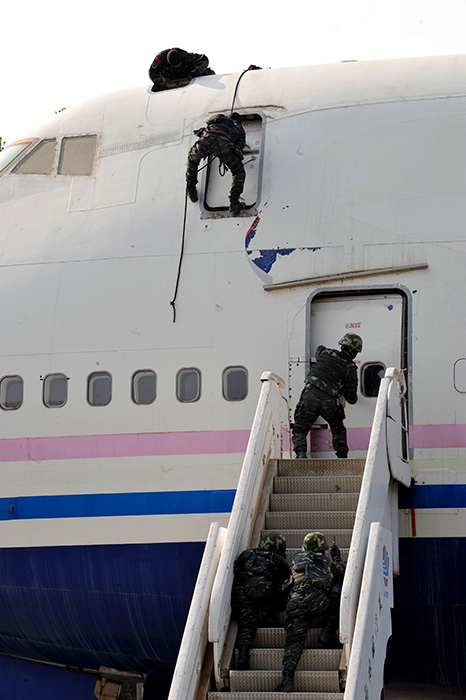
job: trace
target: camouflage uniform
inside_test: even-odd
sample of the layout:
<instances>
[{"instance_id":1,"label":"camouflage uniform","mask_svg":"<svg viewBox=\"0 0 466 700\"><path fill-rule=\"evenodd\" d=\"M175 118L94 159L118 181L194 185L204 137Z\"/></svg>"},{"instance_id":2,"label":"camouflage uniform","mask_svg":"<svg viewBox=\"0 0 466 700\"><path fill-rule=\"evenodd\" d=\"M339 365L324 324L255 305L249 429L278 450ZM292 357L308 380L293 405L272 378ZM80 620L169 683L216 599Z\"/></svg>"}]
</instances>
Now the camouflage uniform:
<instances>
[{"instance_id":1,"label":"camouflage uniform","mask_svg":"<svg viewBox=\"0 0 466 700\"><path fill-rule=\"evenodd\" d=\"M286 618L285 625L286 637L283 661L283 680L275 690L292 693L294 674L302 654L308 630L312 625L315 617L326 616L326 624L318 640L325 646L332 646L338 624L340 593L340 585L344 577L345 564L341 562L339 549L334 544L331 551L332 559L325 552L328 547L326 538L320 533L310 533L304 538L303 550L297 554L293 562L292 571L293 585L286 606Z\"/></svg>"},{"instance_id":2,"label":"camouflage uniform","mask_svg":"<svg viewBox=\"0 0 466 700\"><path fill-rule=\"evenodd\" d=\"M284 609L287 592L286 584L290 576L290 569L285 559L286 545L285 539L277 533L273 532L263 537L259 548L245 550L239 556L234 565L234 579L232 593L232 613L238 624L238 632L236 642L239 652L239 661L238 668L249 668L249 648L253 645L257 629L260 624L275 624L276 612Z\"/></svg>"},{"instance_id":3,"label":"camouflage uniform","mask_svg":"<svg viewBox=\"0 0 466 700\"><path fill-rule=\"evenodd\" d=\"M243 164L243 150L246 140L245 132L241 124L241 118L236 112L229 116L220 114L208 120L206 128L199 132L200 137L189 151L186 175L188 193L193 201L197 201L191 195L195 189L198 179L198 167L201 160L209 156L216 156L232 172L232 182L229 196L231 205L235 205L243 190L245 179L245 172Z\"/></svg>"},{"instance_id":4,"label":"camouflage uniform","mask_svg":"<svg viewBox=\"0 0 466 700\"><path fill-rule=\"evenodd\" d=\"M348 403L353 404L357 403L357 390L358 384L357 369L353 359L362 348L362 342L359 336L352 334L347 334L339 341L342 346L341 351L327 348L322 345L318 346L315 353L316 361L312 366L306 378L305 387L301 395L294 414L294 423L292 439L295 453L300 456L305 456L307 451L307 435L313 423L321 416L328 423L332 433L333 447L338 457L347 457L348 449L346 434L346 429L343 422L345 416L343 408L338 401L339 397L343 395Z\"/></svg>"},{"instance_id":5,"label":"camouflage uniform","mask_svg":"<svg viewBox=\"0 0 466 700\"><path fill-rule=\"evenodd\" d=\"M169 82L184 81L186 85L192 79L204 75L210 75L215 74L213 70L209 68L209 59L203 54L198 54L190 53L178 48L176 49L167 49L157 54L152 63L149 70L149 76L154 84L152 88L153 92L169 89L171 87L176 87L176 85L170 85ZM169 64L168 55L172 51L176 51L180 56L180 65L176 67Z\"/></svg>"}]
</instances>

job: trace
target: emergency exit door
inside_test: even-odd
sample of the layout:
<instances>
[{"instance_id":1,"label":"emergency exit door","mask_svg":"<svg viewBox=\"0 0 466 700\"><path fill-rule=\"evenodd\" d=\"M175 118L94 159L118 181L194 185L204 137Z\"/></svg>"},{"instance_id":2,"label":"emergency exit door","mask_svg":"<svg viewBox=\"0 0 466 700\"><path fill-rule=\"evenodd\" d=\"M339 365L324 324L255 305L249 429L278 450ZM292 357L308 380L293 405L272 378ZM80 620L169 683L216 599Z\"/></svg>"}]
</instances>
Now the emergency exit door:
<instances>
[{"instance_id":1,"label":"emergency exit door","mask_svg":"<svg viewBox=\"0 0 466 700\"><path fill-rule=\"evenodd\" d=\"M387 367L405 369L406 361L405 332L405 297L395 292L369 295L324 297L315 296L310 308L308 353L311 362L315 355L316 346L323 344L328 347L339 348L338 341L345 333L355 333L362 337L364 350L356 356L355 361L358 368L358 401L356 405L346 405L346 427L370 427L372 423L379 386Z\"/></svg>"}]
</instances>

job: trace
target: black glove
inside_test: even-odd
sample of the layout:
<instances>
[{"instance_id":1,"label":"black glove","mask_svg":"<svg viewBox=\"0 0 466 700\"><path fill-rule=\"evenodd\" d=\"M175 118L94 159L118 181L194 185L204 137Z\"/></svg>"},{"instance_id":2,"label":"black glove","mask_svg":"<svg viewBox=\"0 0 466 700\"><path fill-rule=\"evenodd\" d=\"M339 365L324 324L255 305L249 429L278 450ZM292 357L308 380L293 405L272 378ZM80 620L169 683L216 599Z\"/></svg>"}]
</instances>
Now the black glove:
<instances>
[{"instance_id":1,"label":"black glove","mask_svg":"<svg viewBox=\"0 0 466 700\"><path fill-rule=\"evenodd\" d=\"M333 543L330 549L330 554L333 561L337 559L339 560L341 559L341 555L339 547L334 543Z\"/></svg>"}]
</instances>

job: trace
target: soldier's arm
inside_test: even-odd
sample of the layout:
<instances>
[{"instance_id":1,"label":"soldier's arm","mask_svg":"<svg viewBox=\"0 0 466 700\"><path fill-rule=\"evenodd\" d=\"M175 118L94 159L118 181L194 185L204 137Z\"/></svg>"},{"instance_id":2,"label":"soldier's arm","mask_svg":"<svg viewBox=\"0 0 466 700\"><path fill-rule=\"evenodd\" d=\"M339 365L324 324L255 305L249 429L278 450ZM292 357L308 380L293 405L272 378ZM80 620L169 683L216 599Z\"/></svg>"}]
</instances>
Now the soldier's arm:
<instances>
[{"instance_id":1,"label":"soldier's arm","mask_svg":"<svg viewBox=\"0 0 466 700\"><path fill-rule=\"evenodd\" d=\"M190 74L194 77L202 76L209 65L209 60L207 56L203 54L191 54L189 64Z\"/></svg>"},{"instance_id":2,"label":"soldier's arm","mask_svg":"<svg viewBox=\"0 0 466 700\"><path fill-rule=\"evenodd\" d=\"M350 367L349 367L347 372L343 389L343 395L346 400L349 404L354 404L358 401L357 393L358 381L356 364L355 366L352 362Z\"/></svg>"},{"instance_id":3,"label":"soldier's arm","mask_svg":"<svg viewBox=\"0 0 466 700\"><path fill-rule=\"evenodd\" d=\"M160 75L161 67L163 67L165 60L166 62L166 57L168 53L168 50L164 50L156 55L149 69L149 76L151 80L155 83L160 79L161 81Z\"/></svg>"}]
</instances>

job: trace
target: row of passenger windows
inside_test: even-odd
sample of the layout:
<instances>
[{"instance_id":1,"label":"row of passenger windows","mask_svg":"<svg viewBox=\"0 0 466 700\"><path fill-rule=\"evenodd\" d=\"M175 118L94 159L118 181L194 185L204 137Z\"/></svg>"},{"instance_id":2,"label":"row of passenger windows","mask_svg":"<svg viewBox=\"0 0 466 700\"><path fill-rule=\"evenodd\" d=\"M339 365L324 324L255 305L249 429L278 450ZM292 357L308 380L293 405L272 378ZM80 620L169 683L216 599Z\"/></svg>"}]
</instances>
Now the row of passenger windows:
<instances>
[{"instance_id":1,"label":"row of passenger windows","mask_svg":"<svg viewBox=\"0 0 466 700\"><path fill-rule=\"evenodd\" d=\"M47 139L40 142L14 166L11 172L17 174L32 174L51 175L56 167L57 175L87 176L91 175L93 167L97 143L97 135L92 134L81 136L65 137L61 140L57 164L55 165L57 149L57 139ZM30 146L31 141L25 141L6 147L0 155L0 171L6 168L17 157Z\"/></svg>"},{"instance_id":2,"label":"row of passenger windows","mask_svg":"<svg viewBox=\"0 0 466 700\"><path fill-rule=\"evenodd\" d=\"M149 405L155 402L157 395L157 375L152 369L137 370L133 375L131 381L131 400L138 405ZM222 374L222 393L225 400L230 401L241 401L245 399L248 393L248 373L244 367L230 366L225 369ZM183 403L192 403L198 401L201 397L202 379L200 370L196 368L183 368L176 374L176 398ZM69 379L64 373L47 374L43 379L42 399L45 406L52 408L61 408L67 403ZM108 372L102 371L89 374L87 381L87 402L92 406L106 406L112 401L112 375ZM23 405L24 383L23 379L20 375L3 376L0 382L0 408L4 410L17 410Z\"/></svg>"}]
</instances>

